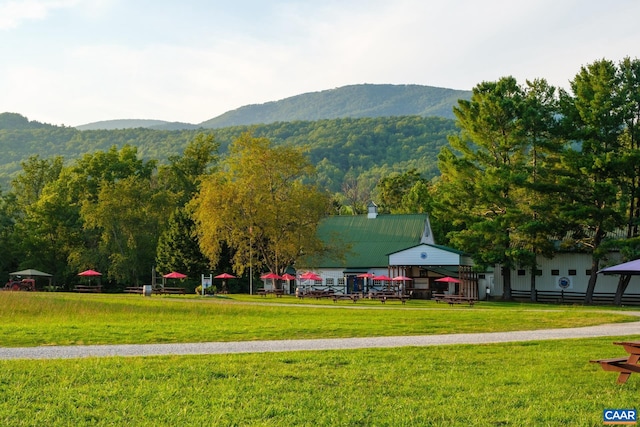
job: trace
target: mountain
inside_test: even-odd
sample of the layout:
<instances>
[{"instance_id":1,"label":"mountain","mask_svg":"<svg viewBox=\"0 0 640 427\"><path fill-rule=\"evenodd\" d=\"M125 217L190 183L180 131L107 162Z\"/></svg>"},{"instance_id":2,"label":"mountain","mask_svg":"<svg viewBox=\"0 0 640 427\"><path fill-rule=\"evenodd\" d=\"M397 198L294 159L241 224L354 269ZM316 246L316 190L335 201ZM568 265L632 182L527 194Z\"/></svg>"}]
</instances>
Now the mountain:
<instances>
[{"instance_id":1,"label":"mountain","mask_svg":"<svg viewBox=\"0 0 640 427\"><path fill-rule=\"evenodd\" d=\"M118 120L100 121L75 127L80 130L105 130L143 128L162 130L186 130L202 128L216 129L225 127L298 121L312 121L342 118L365 118L405 116L439 117L453 119L452 107L461 99L470 99L471 91L458 90L418 85L363 84L347 86L318 92L307 93L268 103L244 106L198 124L194 124L156 120Z\"/></svg>"},{"instance_id":2,"label":"mountain","mask_svg":"<svg viewBox=\"0 0 640 427\"><path fill-rule=\"evenodd\" d=\"M326 119L403 116L415 115L424 117L433 116L453 119L452 107L461 99L470 99L472 91L466 91L417 85L363 84L348 86L317 92L303 94L264 104L244 106L199 124L204 128L217 128L233 126L298 121L313 121Z\"/></svg>"},{"instance_id":3,"label":"mountain","mask_svg":"<svg viewBox=\"0 0 640 427\"><path fill-rule=\"evenodd\" d=\"M128 119L123 119L119 120L112 120L95 122L75 127L79 130L108 130L127 129L144 128L162 130L176 130L197 129L199 126L187 123L173 122L169 122L160 120Z\"/></svg>"},{"instance_id":4,"label":"mountain","mask_svg":"<svg viewBox=\"0 0 640 427\"><path fill-rule=\"evenodd\" d=\"M4 112L6 113L0 113L0 129L24 130L29 129L51 129L55 127L55 126L48 124L41 123L36 121L29 121L28 118L16 113Z\"/></svg>"}]
</instances>

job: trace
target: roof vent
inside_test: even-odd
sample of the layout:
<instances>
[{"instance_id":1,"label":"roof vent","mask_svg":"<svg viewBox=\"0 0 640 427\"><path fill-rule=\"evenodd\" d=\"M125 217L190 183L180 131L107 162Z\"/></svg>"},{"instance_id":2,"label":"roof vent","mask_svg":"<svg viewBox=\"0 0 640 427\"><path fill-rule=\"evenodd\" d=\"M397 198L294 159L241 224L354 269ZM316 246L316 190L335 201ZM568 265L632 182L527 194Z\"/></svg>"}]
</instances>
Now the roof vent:
<instances>
[{"instance_id":1,"label":"roof vent","mask_svg":"<svg viewBox=\"0 0 640 427\"><path fill-rule=\"evenodd\" d=\"M378 214L377 205L372 201L371 201L368 206L368 218L370 219L374 219L376 218Z\"/></svg>"}]
</instances>

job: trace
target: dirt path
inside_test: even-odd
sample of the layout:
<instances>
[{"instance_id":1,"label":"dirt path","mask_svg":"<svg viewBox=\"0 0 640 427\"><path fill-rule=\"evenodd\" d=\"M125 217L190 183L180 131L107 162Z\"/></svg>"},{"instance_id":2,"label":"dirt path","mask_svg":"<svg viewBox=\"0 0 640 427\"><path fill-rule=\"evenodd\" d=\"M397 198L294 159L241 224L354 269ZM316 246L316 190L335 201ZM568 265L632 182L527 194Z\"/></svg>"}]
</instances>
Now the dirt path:
<instances>
[{"instance_id":1,"label":"dirt path","mask_svg":"<svg viewBox=\"0 0 640 427\"><path fill-rule=\"evenodd\" d=\"M425 346L514 342L612 336L640 336L640 322L630 322L573 328L487 333L473 333L442 335L378 337L322 339L227 342L159 344L68 346L54 346L11 348L0 347L0 360L17 359L62 359L92 357L127 356L187 355L299 351L335 350L416 346ZM625 314L640 316L640 312L625 312Z\"/></svg>"}]
</instances>

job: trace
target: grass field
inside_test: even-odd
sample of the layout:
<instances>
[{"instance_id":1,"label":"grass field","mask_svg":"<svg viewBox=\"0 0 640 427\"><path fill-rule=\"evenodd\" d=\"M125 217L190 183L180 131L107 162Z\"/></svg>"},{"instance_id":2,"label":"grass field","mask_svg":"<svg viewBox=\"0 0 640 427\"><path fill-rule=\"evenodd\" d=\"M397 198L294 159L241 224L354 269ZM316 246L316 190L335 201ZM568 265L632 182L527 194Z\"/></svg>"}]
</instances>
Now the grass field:
<instances>
[{"instance_id":1,"label":"grass field","mask_svg":"<svg viewBox=\"0 0 640 427\"><path fill-rule=\"evenodd\" d=\"M640 377L632 376L626 385L615 384L616 375L587 362L594 358L621 356L621 350L612 344L616 337L503 344L442 346L438 347L227 355L0 361L0 426L150 425L371 426L498 426L601 426L603 408L637 408ZM204 341L446 333L566 327L630 320L624 313L592 308L483 303L475 307L437 305L431 302L411 301L407 306L374 304L326 303L324 308L287 298L281 300L242 296L219 299L93 295L0 293L1 346L91 343Z\"/></svg>"}]
</instances>

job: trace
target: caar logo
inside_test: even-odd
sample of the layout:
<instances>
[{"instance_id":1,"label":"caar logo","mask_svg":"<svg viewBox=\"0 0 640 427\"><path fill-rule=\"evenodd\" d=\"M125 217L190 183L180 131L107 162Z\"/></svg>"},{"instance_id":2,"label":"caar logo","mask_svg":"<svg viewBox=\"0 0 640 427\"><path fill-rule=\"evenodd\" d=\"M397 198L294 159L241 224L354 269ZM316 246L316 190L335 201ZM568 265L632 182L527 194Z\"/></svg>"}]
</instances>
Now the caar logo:
<instances>
[{"instance_id":1,"label":"caar logo","mask_svg":"<svg viewBox=\"0 0 640 427\"><path fill-rule=\"evenodd\" d=\"M605 425L633 425L637 424L637 413L636 409L604 409L603 414L603 421Z\"/></svg>"}]
</instances>

